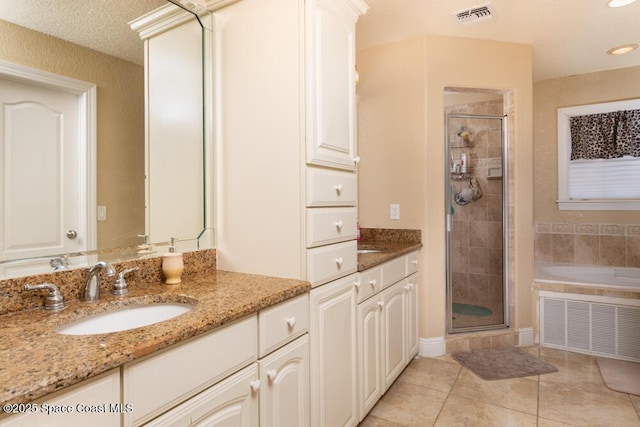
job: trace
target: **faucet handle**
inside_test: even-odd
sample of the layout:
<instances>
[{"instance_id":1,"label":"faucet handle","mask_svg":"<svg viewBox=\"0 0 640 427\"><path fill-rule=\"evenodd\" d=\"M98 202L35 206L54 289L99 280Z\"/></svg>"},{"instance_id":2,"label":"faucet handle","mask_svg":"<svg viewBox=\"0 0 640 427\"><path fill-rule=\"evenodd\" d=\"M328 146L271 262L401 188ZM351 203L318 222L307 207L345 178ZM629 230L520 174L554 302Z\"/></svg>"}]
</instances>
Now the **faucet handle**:
<instances>
[{"instance_id":1,"label":"faucet handle","mask_svg":"<svg viewBox=\"0 0 640 427\"><path fill-rule=\"evenodd\" d=\"M116 295L124 295L128 293L128 286L124 277L128 274L139 269L137 266L132 268L126 269L122 271L118 274L118 278L117 278L111 291L111 294Z\"/></svg>"},{"instance_id":2,"label":"faucet handle","mask_svg":"<svg viewBox=\"0 0 640 427\"><path fill-rule=\"evenodd\" d=\"M55 310L55 311L63 309L65 306L63 297L59 289L55 284L47 283L44 283L36 285L24 284L24 290L29 290L48 289L49 292L45 300L44 309L47 310Z\"/></svg>"}]
</instances>

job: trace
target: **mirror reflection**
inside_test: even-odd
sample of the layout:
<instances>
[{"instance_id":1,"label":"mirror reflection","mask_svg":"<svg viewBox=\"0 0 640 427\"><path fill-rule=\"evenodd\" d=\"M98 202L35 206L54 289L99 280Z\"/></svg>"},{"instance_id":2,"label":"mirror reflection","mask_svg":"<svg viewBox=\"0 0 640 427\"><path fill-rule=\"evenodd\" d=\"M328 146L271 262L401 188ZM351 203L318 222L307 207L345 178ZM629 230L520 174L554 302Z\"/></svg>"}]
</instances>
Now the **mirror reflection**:
<instances>
[{"instance_id":1,"label":"mirror reflection","mask_svg":"<svg viewBox=\"0 0 640 427\"><path fill-rule=\"evenodd\" d=\"M0 121L2 150L1 167L0 275L4 277L30 274L36 271L51 271L50 261L81 265L83 257L64 259L61 254L98 251L100 258L122 258L123 252L111 251L116 248L129 248L125 256L136 256L146 237L148 243L163 243L173 236L183 241L198 238L204 230L204 176L202 81L202 37L200 24L194 18L187 23L198 27L188 32L196 35L197 84L192 87L188 101L198 100L196 105L180 105L182 97L178 92L163 96L161 86L145 94L145 49L140 34L130 28L130 22L161 8L177 8L166 0L79 2L75 0L0 0L0 77L3 117ZM184 140L183 135L173 135L173 143L154 151L155 140L146 131L145 106L152 94L154 99L169 97L173 100L168 122L182 122L181 112L198 117L199 128ZM193 166L186 172L182 165L149 168L149 162L160 149L170 158L171 150L181 150L193 157L181 160ZM165 201L155 204L155 213L168 219L154 232L150 225L155 217L150 205L150 183L161 183L166 188ZM178 198L181 177L189 175L188 187L196 187L198 201L185 205Z\"/></svg>"}]
</instances>

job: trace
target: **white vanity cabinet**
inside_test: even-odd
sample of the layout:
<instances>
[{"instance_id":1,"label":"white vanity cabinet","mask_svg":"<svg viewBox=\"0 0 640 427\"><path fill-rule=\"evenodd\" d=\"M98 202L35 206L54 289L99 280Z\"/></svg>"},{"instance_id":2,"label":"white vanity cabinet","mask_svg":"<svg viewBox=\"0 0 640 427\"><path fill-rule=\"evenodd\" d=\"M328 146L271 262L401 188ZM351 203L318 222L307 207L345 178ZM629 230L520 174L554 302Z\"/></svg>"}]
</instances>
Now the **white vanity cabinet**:
<instances>
[{"instance_id":1,"label":"white vanity cabinet","mask_svg":"<svg viewBox=\"0 0 640 427\"><path fill-rule=\"evenodd\" d=\"M120 371L116 368L78 384L27 404L16 405L16 409L21 408L19 414L11 415L3 413L0 417L0 425L8 427L27 427L40 426L63 427L74 426L113 427L121 425L121 414L132 409L121 404L120 393Z\"/></svg>"},{"instance_id":2,"label":"white vanity cabinet","mask_svg":"<svg viewBox=\"0 0 640 427\"><path fill-rule=\"evenodd\" d=\"M357 309L358 416L361 421L418 352L418 322L417 301L418 284L417 261L418 252L414 252L358 273L356 281L358 290Z\"/></svg>"}]
</instances>

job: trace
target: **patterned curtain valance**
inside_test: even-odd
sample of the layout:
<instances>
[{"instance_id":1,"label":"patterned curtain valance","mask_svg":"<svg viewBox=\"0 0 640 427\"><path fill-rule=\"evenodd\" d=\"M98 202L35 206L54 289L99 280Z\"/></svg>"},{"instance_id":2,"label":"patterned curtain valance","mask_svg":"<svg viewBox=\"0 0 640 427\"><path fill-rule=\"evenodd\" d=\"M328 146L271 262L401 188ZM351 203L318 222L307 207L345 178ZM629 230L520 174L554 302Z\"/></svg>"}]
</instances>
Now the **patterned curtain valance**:
<instances>
[{"instance_id":1,"label":"patterned curtain valance","mask_svg":"<svg viewBox=\"0 0 640 427\"><path fill-rule=\"evenodd\" d=\"M640 158L640 110L628 110L606 113L594 114L570 117L571 149L571 160L582 159L609 159L630 156Z\"/></svg>"}]
</instances>

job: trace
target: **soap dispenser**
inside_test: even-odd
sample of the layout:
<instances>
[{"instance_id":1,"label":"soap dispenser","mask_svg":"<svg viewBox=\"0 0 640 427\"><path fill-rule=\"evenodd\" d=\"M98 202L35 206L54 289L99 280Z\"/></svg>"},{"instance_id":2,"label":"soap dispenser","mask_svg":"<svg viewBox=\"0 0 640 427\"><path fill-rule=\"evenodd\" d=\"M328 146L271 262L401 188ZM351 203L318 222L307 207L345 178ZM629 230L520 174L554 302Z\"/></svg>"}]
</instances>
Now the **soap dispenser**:
<instances>
[{"instance_id":1,"label":"soap dispenser","mask_svg":"<svg viewBox=\"0 0 640 427\"><path fill-rule=\"evenodd\" d=\"M177 239L172 237L171 240L171 244L169 248L169 252L163 255L162 270L165 276L165 284L172 285L181 283L181 275L184 269L183 254L175 251L175 243Z\"/></svg>"}]
</instances>

